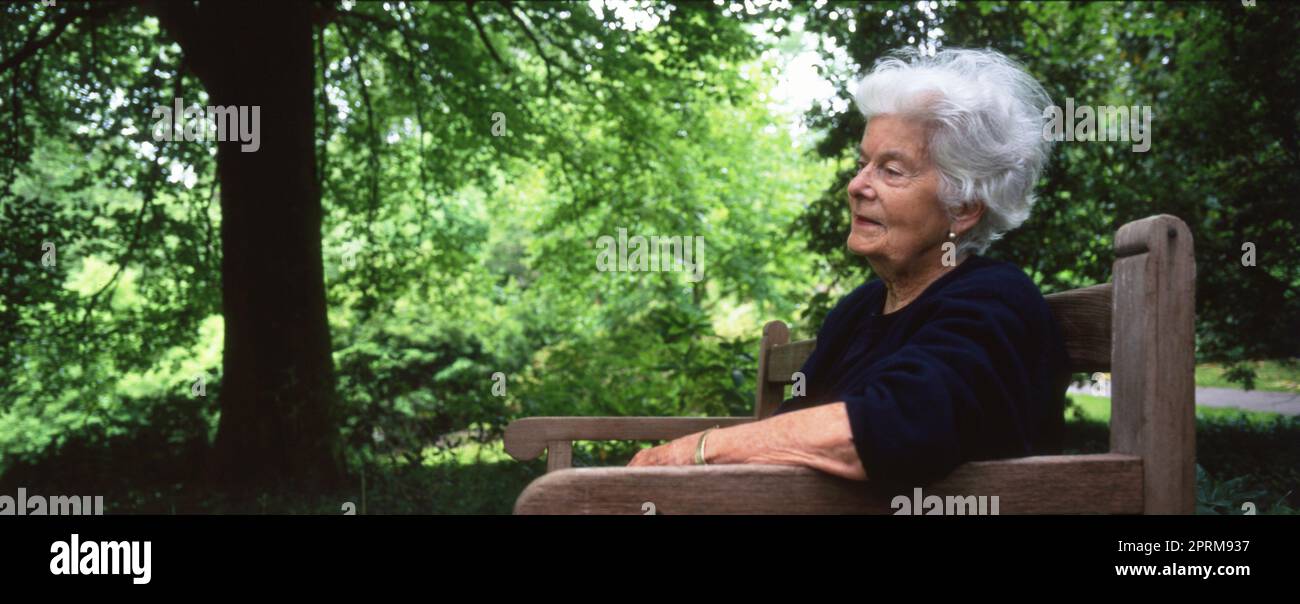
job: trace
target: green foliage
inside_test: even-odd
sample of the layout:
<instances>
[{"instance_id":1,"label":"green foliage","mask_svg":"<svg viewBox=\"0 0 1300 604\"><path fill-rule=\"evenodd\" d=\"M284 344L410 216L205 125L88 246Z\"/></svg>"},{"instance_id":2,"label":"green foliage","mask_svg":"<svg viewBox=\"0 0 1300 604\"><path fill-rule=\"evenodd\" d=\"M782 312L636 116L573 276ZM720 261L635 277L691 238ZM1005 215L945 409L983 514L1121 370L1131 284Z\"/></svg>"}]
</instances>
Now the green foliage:
<instances>
[{"instance_id":1,"label":"green foliage","mask_svg":"<svg viewBox=\"0 0 1300 604\"><path fill-rule=\"evenodd\" d=\"M1057 105L1072 97L1080 104L1153 106L1152 146L1148 153L1131 153L1127 143L1060 143L1039 188L1039 200L1029 221L990 248L988 255L1018 263L1047 293L1109 280L1113 232L1125 222L1161 212L1177 215L1190 226L1196 246L1198 356L1204 360L1229 361L1300 356L1294 334L1300 331L1300 269L1284 255L1300 246L1294 191L1300 190L1300 147L1295 136L1300 127L1300 50L1296 27L1300 11L1294 4L1270 4L1267 10L1247 10L1235 3L1000 3L942 3L925 19L912 3L830 3L808 10L808 28L833 39L848 56L848 63L830 73L843 102L839 107L816 109L809 117L827 133L817 151L844 166L831 187L806 210L801 222L802 238L845 282L858 283L862 264L842 250L848 217L842 210L844 188L852 174L852 151L862 136L862 118L851 105L851 82L888 50L932 40L928 32L943 29L936 46L993 47L1019 60L1042 82ZM1245 243L1257 246L1257 266L1242 266ZM821 299L811 312L818 317L836 298ZM1231 376L1244 383L1249 372L1237 371ZM822 53L830 62L834 48L826 47Z\"/></svg>"},{"instance_id":2,"label":"green foliage","mask_svg":"<svg viewBox=\"0 0 1300 604\"><path fill-rule=\"evenodd\" d=\"M1242 384L1243 388L1248 391L1255 389L1256 372L1243 362L1239 362L1228 365L1223 374L1224 378L1229 382Z\"/></svg>"},{"instance_id":3,"label":"green foliage","mask_svg":"<svg viewBox=\"0 0 1300 604\"><path fill-rule=\"evenodd\" d=\"M1150 154L1106 144L1059 145L1032 219L993 247L990 254L1018 263L1048 292L1109 279L1112 231L1127 220L1159 212L1175 213L1191 225L1198 246L1198 354L1227 362L1266 356L1296 356L1297 267L1283 260L1296 241L1296 9L1285 4L1251 11L1218 4L943 3L923 18L914 3L798 3L793 8L737 14L709 3L653 4L653 27L584 3L324 3L316 30L316 154L323 209L321 249L345 444L358 498L364 474L371 510L402 512L508 512L513 495L541 470L492 453L508 420L531 415L746 415L752 412L758 335L767 319L791 321L798 337L811 335L830 306L865 277L866 263L844 251L844 188L864 124L851 103L851 84L876 57L943 27L942 46L994 46L1022 60L1058 100L1155 105L1156 129ZM220 188L210 145L152 141L150 111L174 98L206 105L206 95L145 5L67 2L46 10L34 2L0 6L0 61L66 19L68 29L31 57L0 74L0 118L8 130L0 149L0 474L4 481L64 479L77 486L109 479L123 510L337 512L338 496L305 503L283 493L242 501L195 493L192 484L219 415L223 339ZM1282 443L1295 427L1226 422L1204 424L1200 461L1215 475L1253 477L1211 488L1211 503L1250 487L1280 497L1297 477L1255 454L1255 442ZM683 273L605 273L595 270L596 240L624 228L631 234L703 237L704 279L689 282ZM836 96L804 116L813 141L792 137L771 100L783 60L806 41L819 47ZM577 445L577 465L625 463L641 443ZM1070 446L1085 451L1105 442L1105 426L1082 420ZM1238 262L1245 240L1259 246L1257 268ZM42 265L45 242L56 244L57 264ZM504 397L492 392L497 372L506 376ZM200 376L207 394L191 394Z\"/></svg>"},{"instance_id":4,"label":"green foliage","mask_svg":"<svg viewBox=\"0 0 1300 604\"><path fill-rule=\"evenodd\" d=\"M1300 392L1300 359L1286 359L1249 361L1227 364L1205 363L1197 365L1196 380L1198 386L1209 387L1236 387L1237 382L1247 384L1246 389L1258 388L1263 391L1288 392Z\"/></svg>"},{"instance_id":5,"label":"green foliage","mask_svg":"<svg viewBox=\"0 0 1300 604\"><path fill-rule=\"evenodd\" d=\"M1246 486L1249 476L1240 476L1224 481L1218 481L1208 474L1201 466L1196 465L1197 483L1197 495L1196 514L1238 515L1252 511L1256 514L1300 514L1300 510L1286 504L1286 495L1270 503L1265 498L1269 493L1260 489L1251 489Z\"/></svg>"},{"instance_id":6,"label":"green foliage","mask_svg":"<svg viewBox=\"0 0 1300 604\"><path fill-rule=\"evenodd\" d=\"M354 470L381 476L420 467L428 453L498 436L508 419L532 413L745 414L752 410L755 339L763 319L791 316L818 278L807 271L788 227L827 170L794 146L762 99L774 83L772 67L740 17L699 5L657 7L658 24L647 28L581 4L415 4L390 7L334 4L316 31L318 156L324 211L322 249L345 440ZM208 100L153 17L138 6L89 15L90 6L72 3L49 10L7 5L2 47L16 48L62 19L71 23L65 35L2 76L4 86L31 85L26 94L0 100L0 113L21 126L2 170L0 267L7 283L0 307L4 330L0 408L0 466L40 467L45 459L83 463L71 450L126 451L131 437L203 447L211 441L220 389L220 221L216 167L206 145L152 141L150 109L180 95L188 105ZM690 283L679 273L600 274L594 270L594 239L620 228L642 234L704 237L704 280ZM57 243L58 264L40 266L43 241ZM507 395L493 396L491 375L507 375ZM207 379L207 397L187 396L197 375ZM497 113L505 117L503 137L490 131ZM90 29L103 39L87 45Z\"/></svg>"}]
</instances>

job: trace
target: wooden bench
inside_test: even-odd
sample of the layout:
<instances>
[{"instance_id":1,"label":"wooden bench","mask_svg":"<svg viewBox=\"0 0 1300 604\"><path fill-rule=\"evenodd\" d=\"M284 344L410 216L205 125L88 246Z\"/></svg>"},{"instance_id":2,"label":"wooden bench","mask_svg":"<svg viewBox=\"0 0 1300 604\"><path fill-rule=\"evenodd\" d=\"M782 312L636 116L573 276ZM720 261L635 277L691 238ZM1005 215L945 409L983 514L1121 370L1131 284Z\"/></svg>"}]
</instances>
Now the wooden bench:
<instances>
[{"instance_id":1,"label":"wooden bench","mask_svg":"<svg viewBox=\"0 0 1300 604\"><path fill-rule=\"evenodd\" d=\"M1046 298L1061 327L1073 372L1111 371L1112 387L1109 453L1043 456L965 463L944 478L924 487L925 496L998 496L1001 514L1192 514L1195 508L1194 333L1193 329L1195 270L1191 233L1179 218L1161 214L1126 224L1116 233L1113 282L1050 295ZM516 500L515 514L744 514L891 514L892 493L802 467L759 465L570 468L573 440L670 440L717 425L728 426L767 418L783 399L785 387L813 349L815 340L790 342L788 326L776 320L765 325L760 347L756 409L754 417L534 417L511 422L505 433L505 450L517 460L531 460L548 451L547 474L533 481Z\"/></svg>"}]
</instances>

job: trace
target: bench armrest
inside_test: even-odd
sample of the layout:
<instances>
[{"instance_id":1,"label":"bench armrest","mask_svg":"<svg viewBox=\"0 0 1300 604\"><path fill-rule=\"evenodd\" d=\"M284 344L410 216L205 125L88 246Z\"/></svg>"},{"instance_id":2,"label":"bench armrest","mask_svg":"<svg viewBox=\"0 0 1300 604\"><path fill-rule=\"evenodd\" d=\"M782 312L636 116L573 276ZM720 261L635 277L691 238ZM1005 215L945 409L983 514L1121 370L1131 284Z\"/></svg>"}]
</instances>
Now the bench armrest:
<instances>
[{"instance_id":1,"label":"bench armrest","mask_svg":"<svg viewBox=\"0 0 1300 604\"><path fill-rule=\"evenodd\" d=\"M535 459L548 448L548 443L559 442L570 443L576 440L669 440L717 426L727 427L755 421L754 417L531 417L513 421L507 426L504 436L505 451L514 458L521 461Z\"/></svg>"},{"instance_id":2,"label":"bench armrest","mask_svg":"<svg viewBox=\"0 0 1300 604\"><path fill-rule=\"evenodd\" d=\"M519 514L894 514L893 497L907 496L914 513L922 513L913 487L887 487L839 478L804 467L763 465L712 465L704 466L615 467L560 469L534 480L519 496L513 512ZM945 513L979 513L974 505L983 496L988 514L992 512L992 497L998 497L999 514L1139 514L1143 511L1142 459L1131 455L1103 454L1091 455L1044 456L966 463L939 481L921 488L923 499L940 496ZM948 506L969 512L948 512Z\"/></svg>"}]
</instances>

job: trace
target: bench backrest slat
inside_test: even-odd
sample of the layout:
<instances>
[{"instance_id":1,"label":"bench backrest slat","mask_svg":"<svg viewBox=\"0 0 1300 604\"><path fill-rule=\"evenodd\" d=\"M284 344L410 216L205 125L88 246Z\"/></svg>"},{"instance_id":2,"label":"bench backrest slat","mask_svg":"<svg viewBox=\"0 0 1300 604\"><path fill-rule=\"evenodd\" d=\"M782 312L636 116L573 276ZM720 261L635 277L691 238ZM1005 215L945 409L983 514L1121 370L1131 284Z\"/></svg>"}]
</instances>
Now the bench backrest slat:
<instances>
[{"instance_id":1,"label":"bench backrest slat","mask_svg":"<svg viewBox=\"0 0 1300 604\"><path fill-rule=\"evenodd\" d=\"M1112 285L1107 283L1049 295L1045 297L1060 327L1069 359L1069 370L1073 373L1109 372L1111 351ZM765 374L765 381L776 384L792 384L794 373L800 369L815 347L815 338L783 344L772 345L767 356L768 370Z\"/></svg>"}]
</instances>

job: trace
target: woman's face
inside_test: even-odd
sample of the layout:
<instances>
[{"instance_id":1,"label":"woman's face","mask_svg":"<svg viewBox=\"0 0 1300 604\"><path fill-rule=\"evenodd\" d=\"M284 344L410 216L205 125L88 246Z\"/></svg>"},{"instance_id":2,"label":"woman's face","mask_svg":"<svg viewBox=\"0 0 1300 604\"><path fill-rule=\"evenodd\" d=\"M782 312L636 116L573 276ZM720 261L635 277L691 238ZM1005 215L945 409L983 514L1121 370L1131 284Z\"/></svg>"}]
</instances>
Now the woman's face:
<instances>
[{"instance_id":1,"label":"woman's face","mask_svg":"<svg viewBox=\"0 0 1300 604\"><path fill-rule=\"evenodd\" d=\"M918 122L891 115L877 115L870 120L861 143L857 174L848 185L848 195L853 224L847 242L850 252L895 266L908 266L921 261L929 254L942 254L941 245L947 239L951 221L938 196L940 174L927 153L925 127Z\"/></svg>"}]
</instances>

